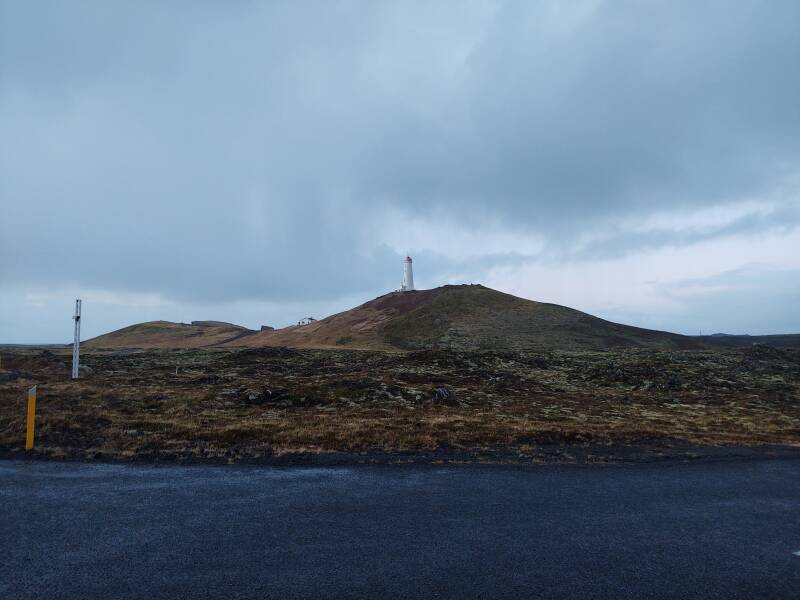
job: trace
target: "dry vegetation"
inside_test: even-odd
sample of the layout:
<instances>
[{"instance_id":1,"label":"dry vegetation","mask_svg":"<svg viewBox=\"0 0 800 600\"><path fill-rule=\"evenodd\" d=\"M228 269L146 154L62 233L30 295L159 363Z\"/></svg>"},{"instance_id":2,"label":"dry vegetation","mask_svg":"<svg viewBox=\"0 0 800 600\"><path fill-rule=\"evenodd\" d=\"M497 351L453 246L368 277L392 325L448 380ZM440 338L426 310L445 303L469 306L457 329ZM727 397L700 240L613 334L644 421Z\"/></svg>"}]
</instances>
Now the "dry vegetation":
<instances>
[{"instance_id":1,"label":"dry vegetation","mask_svg":"<svg viewBox=\"0 0 800 600\"><path fill-rule=\"evenodd\" d=\"M669 350L702 348L707 346L692 337L616 324L567 307L527 300L479 285L446 285L434 289L388 293L347 311L333 315L311 325L292 327L242 336L225 344L231 347L281 347L331 349L346 347L350 349L410 351L435 348L459 351L528 350L599 350L637 347ZM130 337L128 347L142 347ZM105 342L98 338L96 348ZM171 347L183 347L175 342Z\"/></svg>"},{"instance_id":2,"label":"dry vegetation","mask_svg":"<svg viewBox=\"0 0 800 600\"><path fill-rule=\"evenodd\" d=\"M162 460L271 461L331 456L360 460L610 460L630 458L634 453L687 455L708 446L800 445L800 351L756 346L745 350L703 351L624 350L597 352L506 352L462 353L443 350L402 353L274 348L89 352L83 358L89 370L78 383L69 381L69 353L64 350L4 350L0 372L0 452L9 456L23 453L26 388L39 385L36 454L53 457Z\"/></svg>"},{"instance_id":3,"label":"dry vegetation","mask_svg":"<svg viewBox=\"0 0 800 600\"><path fill-rule=\"evenodd\" d=\"M176 323L165 321L153 321L132 325L124 328L84 342L81 346L90 349L124 349L133 347L143 349L188 348L197 348L214 346L234 341L257 332L237 325L215 321L196 321L192 323Z\"/></svg>"}]
</instances>

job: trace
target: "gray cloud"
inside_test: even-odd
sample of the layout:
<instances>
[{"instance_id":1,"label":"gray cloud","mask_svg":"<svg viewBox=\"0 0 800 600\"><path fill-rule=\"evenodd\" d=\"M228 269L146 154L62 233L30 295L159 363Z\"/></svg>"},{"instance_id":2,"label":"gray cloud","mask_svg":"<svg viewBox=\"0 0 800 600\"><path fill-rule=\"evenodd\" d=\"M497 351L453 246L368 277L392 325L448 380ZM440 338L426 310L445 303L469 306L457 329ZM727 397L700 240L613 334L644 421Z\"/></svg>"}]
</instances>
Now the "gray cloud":
<instances>
[{"instance_id":1,"label":"gray cloud","mask_svg":"<svg viewBox=\"0 0 800 600\"><path fill-rule=\"evenodd\" d=\"M794 34L800 11L796 4L708 3L605 3L600 10L572 25L557 26L529 4L504 4L470 59L470 75L452 97L464 106L443 123L417 123L416 135L398 137L401 161L391 162L375 185L378 190L400 190L393 198L413 198L422 210L426 202L461 202L481 214L487 205L510 218L571 229L585 227L588 220L607 220L631 212L723 203L739 196L764 193L779 181L787 161L797 168L799 123L800 79L794 75L800 54L800 39Z\"/></svg>"},{"instance_id":2,"label":"gray cloud","mask_svg":"<svg viewBox=\"0 0 800 600\"><path fill-rule=\"evenodd\" d=\"M770 195L797 174L800 160L799 4L792 2L513 2L453 4L288 3L58 2L0 4L0 249L0 283L7 285L72 285L162 294L181 301L221 302L242 299L305 301L396 287L397 250L382 245L373 225L397 208L431 220L443 211L466 227L479 228L490 218L511 230L544 237L552 255L573 261L572 241L592 230L616 231L618 220L678 209L696 209ZM623 231L589 253L621 254L645 246L691 243L702 237L771 229L777 224L754 218L703 233L662 232L657 235ZM799 221L793 191L777 199L782 228L796 227ZM476 278L493 264L514 264L520 258L511 247L506 255L487 256L470 264ZM464 272L464 262L430 254L430 273Z\"/></svg>"},{"instance_id":3,"label":"gray cloud","mask_svg":"<svg viewBox=\"0 0 800 600\"><path fill-rule=\"evenodd\" d=\"M779 205L776 209L760 213L746 214L726 222L693 228L675 229L666 228L637 231L630 231L623 228L607 228L608 237L588 243L572 252L560 252L556 255L558 260L562 261L613 258L623 256L633 251L643 251L665 247L681 247L721 238L762 233L784 233L794 230L800 220L800 203L787 203Z\"/></svg>"}]
</instances>

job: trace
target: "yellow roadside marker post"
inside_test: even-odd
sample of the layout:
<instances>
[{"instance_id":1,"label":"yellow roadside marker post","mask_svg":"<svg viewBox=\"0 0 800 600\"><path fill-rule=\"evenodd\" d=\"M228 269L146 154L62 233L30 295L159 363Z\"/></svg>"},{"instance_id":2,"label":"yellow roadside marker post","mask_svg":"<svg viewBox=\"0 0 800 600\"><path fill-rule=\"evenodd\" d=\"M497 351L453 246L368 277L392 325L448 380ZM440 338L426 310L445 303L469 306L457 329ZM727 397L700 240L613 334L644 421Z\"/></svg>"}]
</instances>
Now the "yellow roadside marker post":
<instances>
[{"instance_id":1,"label":"yellow roadside marker post","mask_svg":"<svg viewBox=\"0 0 800 600\"><path fill-rule=\"evenodd\" d=\"M35 386L28 390L27 421L26 446L25 445L26 450L32 449L34 444L35 414L36 408L36 403L37 387Z\"/></svg>"}]
</instances>

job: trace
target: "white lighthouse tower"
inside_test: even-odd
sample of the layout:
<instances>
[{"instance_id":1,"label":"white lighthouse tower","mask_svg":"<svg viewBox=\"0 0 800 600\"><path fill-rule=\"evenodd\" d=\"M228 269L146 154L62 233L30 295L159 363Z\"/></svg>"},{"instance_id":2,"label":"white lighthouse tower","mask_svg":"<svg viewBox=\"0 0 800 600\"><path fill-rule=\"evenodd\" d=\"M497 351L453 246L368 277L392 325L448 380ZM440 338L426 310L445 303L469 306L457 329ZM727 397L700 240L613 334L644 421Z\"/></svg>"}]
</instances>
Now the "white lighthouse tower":
<instances>
[{"instance_id":1,"label":"white lighthouse tower","mask_svg":"<svg viewBox=\"0 0 800 600\"><path fill-rule=\"evenodd\" d=\"M412 266L412 261L411 257L407 255L404 261L403 281L401 291L413 291L414 289L413 273Z\"/></svg>"}]
</instances>

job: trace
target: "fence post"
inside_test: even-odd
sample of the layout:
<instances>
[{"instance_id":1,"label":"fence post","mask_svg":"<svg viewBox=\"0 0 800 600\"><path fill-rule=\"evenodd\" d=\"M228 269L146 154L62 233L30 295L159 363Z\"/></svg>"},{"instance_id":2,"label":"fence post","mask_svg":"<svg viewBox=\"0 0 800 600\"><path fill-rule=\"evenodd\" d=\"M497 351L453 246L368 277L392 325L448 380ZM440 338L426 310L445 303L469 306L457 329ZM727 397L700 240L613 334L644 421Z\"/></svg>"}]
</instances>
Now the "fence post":
<instances>
[{"instance_id":1,"label":"fence post","mask_svg":"<svg viewBox=\"0 0 800 600\"><path fill-rule=\"evenodd\" d=\"M37 386L34 386L28 390L27 419L26 446L25 445L26 450L32 449L34 444L35 416L36 408Z\"/></svg>"}]
</instances>

